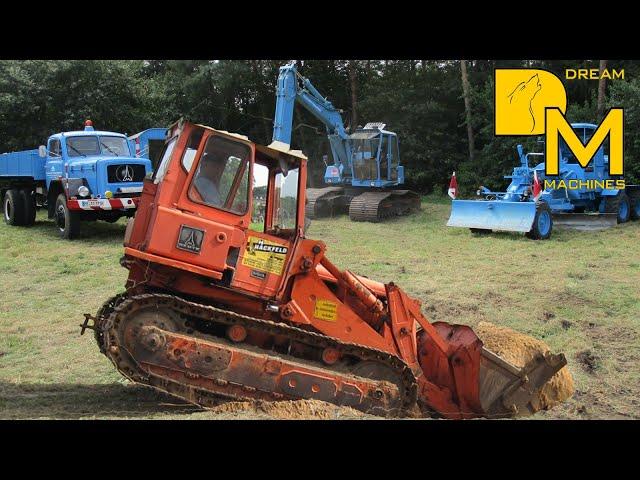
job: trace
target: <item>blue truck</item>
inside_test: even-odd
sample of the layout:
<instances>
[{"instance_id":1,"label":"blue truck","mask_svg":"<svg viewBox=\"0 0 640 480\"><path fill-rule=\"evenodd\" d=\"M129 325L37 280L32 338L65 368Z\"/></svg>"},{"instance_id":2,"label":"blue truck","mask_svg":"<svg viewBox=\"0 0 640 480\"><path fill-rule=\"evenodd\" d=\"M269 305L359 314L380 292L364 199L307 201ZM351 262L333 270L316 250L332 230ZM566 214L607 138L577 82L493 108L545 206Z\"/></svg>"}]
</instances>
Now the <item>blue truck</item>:
<instances>
[{"instance_id":1,"label":"blue truck","mask_svg":"<svg viewBox=\"0 0 640 480\"><path fill-rule=\"evenodd\" d=\"M49 219L53 219L62 238L71 239L78 236L81 222L99 220L114 222L123 217L131 217L135 212L142 191L143 179L153 170L149 158L136 158L125 134L94 130L91 121L86 120L84 130L59 133L49 136L46 146L42 145L38 149L0 154L0 198L2 198L5 224L16 226L29 226L35 224L36 209L46 207Z\"/></svg>"},{"instance_id":2,"label":"blue truck","mask_svg":"<svg viewBox=\"0 0 640 480\"><path fill-rule=\"evenodd\" d=\"M148 158L152 163L153 170L155 170L157 166L163 149L165 144L167 129L165 128L150 128L128 137L131 151L135 152L135 156L138 157Z\"/></svg>"},{"instance_id":3,"label":"blue truck","mask_svg":"<svg viewBox=\"0 0 640 480\"><path fill-rule=\"evenodd\" d=\"M483 186L478 190L479 200L453 200L448 226L468 228L475 233L489 233L493 230L520 232L533 239L549 239L554 225L581 230L595 230L607 228L632 220L640 220L640 185L622 184L621 177L609 175L609 162L608 141L601 144L587 166L583 168L565 142L561 140L559 147L560 168L558 176L545 176L544 153L525 153L521 145L517 146L520 163L506 179L512 180L505 192L495 192ZM572 123L572 129L585 145L597 129L596 124L584 123ZM538 198L534 198L533 187L535 176L543 186ZM535 159L543 160L534 166L529 166Z\"/></svg>"}]
</instances>

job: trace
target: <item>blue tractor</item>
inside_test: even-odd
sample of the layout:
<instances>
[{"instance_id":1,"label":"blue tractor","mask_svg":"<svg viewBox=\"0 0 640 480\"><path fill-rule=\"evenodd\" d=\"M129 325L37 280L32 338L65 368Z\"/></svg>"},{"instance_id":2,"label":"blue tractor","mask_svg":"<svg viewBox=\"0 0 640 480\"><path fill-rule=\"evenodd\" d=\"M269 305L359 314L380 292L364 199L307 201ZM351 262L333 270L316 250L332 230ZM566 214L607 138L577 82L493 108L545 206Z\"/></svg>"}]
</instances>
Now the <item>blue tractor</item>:
<instances>
[{"instance_id":1,"label":"blue tractor","mask_svg":"<svg viewBox=\"0 0 640 480\"><path fill-rule=\"evenodd\" d=\"M507 178L512 180L505 192L494 192L482 186L477 193L483 198L479 200L453 200L448 226L469 228L476 233L488 233L492 230L522 232L532 239L546 239L550 237L554 225L583 230L593 230L607 228L617 224L640 218L640 185L627 185L623 188L612 188L620 178L608 176L608 142L603 142L586 168L581 166L562 138L559 147L560 168L558 176L545 177L545 162L530 167L530 158L544 160L544 153L531 153L525 154L521 145L517 147L520 163ZM598 127L592 123L573 123L572 128L585 145ZM534 174L542 184L542 190L537 199L533 197Z\"/></svg>"},{"instance_id":2,"label":"blue tractor","mask_svg":"<svg viewBox=\"0 0 640 480\"><path fill-rule=\"evenodd\" d=\"M294 62L280 67L277 85L277 94L272 146L287 150L291 143L294 108L297 101L325 125L334 163L327 164L324 177L326 188L307 188L306 218L316 218L348 211L351 220L376 222L391 217L412 213L420 209L420 196L414 192L396 188L404 183L404 168L400 164L398 140L396 133L385 130L385 123L369 123L351 133L347 132L341 116L341 111L335 108L331 102L322 96L309 80L299 75Z\"/></svg>"}]
</instances>

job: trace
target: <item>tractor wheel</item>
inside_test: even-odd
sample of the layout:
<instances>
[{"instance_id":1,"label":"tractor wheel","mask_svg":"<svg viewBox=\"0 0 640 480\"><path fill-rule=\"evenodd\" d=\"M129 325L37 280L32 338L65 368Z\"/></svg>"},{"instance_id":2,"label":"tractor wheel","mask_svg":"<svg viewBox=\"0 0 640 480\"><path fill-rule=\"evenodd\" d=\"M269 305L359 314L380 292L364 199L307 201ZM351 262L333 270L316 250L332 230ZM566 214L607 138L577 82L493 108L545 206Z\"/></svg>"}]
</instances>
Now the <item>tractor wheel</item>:
<instances>
[{"instance_id":1,"label":"tractor wheel","mask_svg":"<svg viewBox=\"0 0 640 480\"><path fill-rule=\"evenodd\" d=\"M470 228L471 233L473 234L477 234L479 235L492 233L492 230L490 229L471 228Z\"/></svg>"},{"instance_id":2,"label":"tractor wheel","mask_svg":"<svg viewBox=\"0 0 640 480\"><path fill-rule=\"evenodd\" d=\"M553 226L553 222L550 208L546 202L538 202L536 205L536 212L531 230L525 235L529 238L536 240L541 240L548 239L551 235Z\"/></svg>"},{"instance_id":3,"label":"tractor wheel","mask_svg":"<svg viewBox=\"0 0 640 480\"><path fill-rule=\"evenodd\" d=\"M67 204L66 197L64 194L60 194L57 198L55 208L55 221L61 237L70 240L77 237L80 229L80 217L78 213L69 210Z\"/></svg>"},{"instance_id":4,"label":"tractor wheel","mask_svg":"<svg viewBox=\"0 0 640 480\"><path fill-rule=\"evenodd\" d=\"M630 218L634 220L640 220L640 190L632 190L628 192L628 195L630 202L631 209L630 214Z\"/></svg>"},{"instance_id":5,"label":"tractor wheel","mask_svg":"<svg viewBox=\"0 0 640 480\"><path fill-rule=\"evenodd\" d=\"M5 193L3 201L4 219L6 224L14 226L21 226L25 224L25 205L21 198L20 191L16 189L11 189Z\"/></svg>"},{"instance_id":6,"label":"tractor wheel","mask_svg":"<svg viewBox=\"0 0 640 480\"><path fill-rule=\"evenodd\" d=\"M605 197L605 213L617 213L617 223L625 223L630 219L631 209L629 199L625 192L621 191L614 197Z\"/></svg>"},{"instance_id":7,"label":"tractor wheel","mask_svg":"<svg viewBox=\"0 0 640 480\"><path fill-rule=\"evenodd\" d=\"M35 223L36 213L35 199L30 189L21 189L18 195L23 205L24 209L24 221L23 225L27 226L31 226Z\"/></svg>"}]
</instances>

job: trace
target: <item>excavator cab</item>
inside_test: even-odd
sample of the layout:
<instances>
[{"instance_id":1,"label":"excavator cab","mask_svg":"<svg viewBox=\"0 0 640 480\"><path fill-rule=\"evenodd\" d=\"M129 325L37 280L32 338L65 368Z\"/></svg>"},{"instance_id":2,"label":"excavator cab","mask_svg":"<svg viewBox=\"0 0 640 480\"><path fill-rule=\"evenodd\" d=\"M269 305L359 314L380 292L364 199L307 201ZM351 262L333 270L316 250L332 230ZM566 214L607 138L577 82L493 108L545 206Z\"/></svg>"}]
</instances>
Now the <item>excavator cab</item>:
<instances>
[{"instance_id":1,"label":"excavator cab","mask_svg":"<svg viewBox=\"0 0 640 480\"><path fill-rule=\"evenodd\" d=\"M353 176L352 185L362 187L388 188L404 182L404 169L399 164L399 154L398 139L395 133L384 130L385 123L372 123L367 124L350 135L352 154Z\"/></svg>"}]
</instances>

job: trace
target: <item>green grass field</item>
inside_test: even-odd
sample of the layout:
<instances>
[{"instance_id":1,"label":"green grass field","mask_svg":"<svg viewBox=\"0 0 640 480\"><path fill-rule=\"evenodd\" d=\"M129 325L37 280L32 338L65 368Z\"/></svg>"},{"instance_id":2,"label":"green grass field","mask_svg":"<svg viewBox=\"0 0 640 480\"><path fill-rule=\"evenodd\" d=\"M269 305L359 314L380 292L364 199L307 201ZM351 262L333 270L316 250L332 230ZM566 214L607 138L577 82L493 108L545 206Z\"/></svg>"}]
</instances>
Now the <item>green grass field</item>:
<instances>
[{"instance_id":1,"label":"green grass field","mask_svg":"<svg viewBox=\"0 0 640 480\"><path fill-rule=\"evenodd\" d=\"M545 340L554 351L565 352L576 383L576 393L570 401L550 411L537 414L535 418L640 418L640 222L634 222L601 232L555 231L549 241L531 241L520 235L503 233L475 237L466 230L445 227L450 207L447 198L425 198L420 214L380 224L351 223L347 217L313 221L308 236L326 241L329 258L338 265L383 282L393 281L421 300L428 319L473 325L482 320L510 327ZM78 336L83 313L94 313L107 298L123 289L127 271L119 266L125 222L85 224L82 238L72 242L59 239L53 225L41 211L34 228L0 226L0 418L220 418L214 413L199 410L140 387L127 384L98 349L92 335Z\"/></svg>"}]
</instances>

